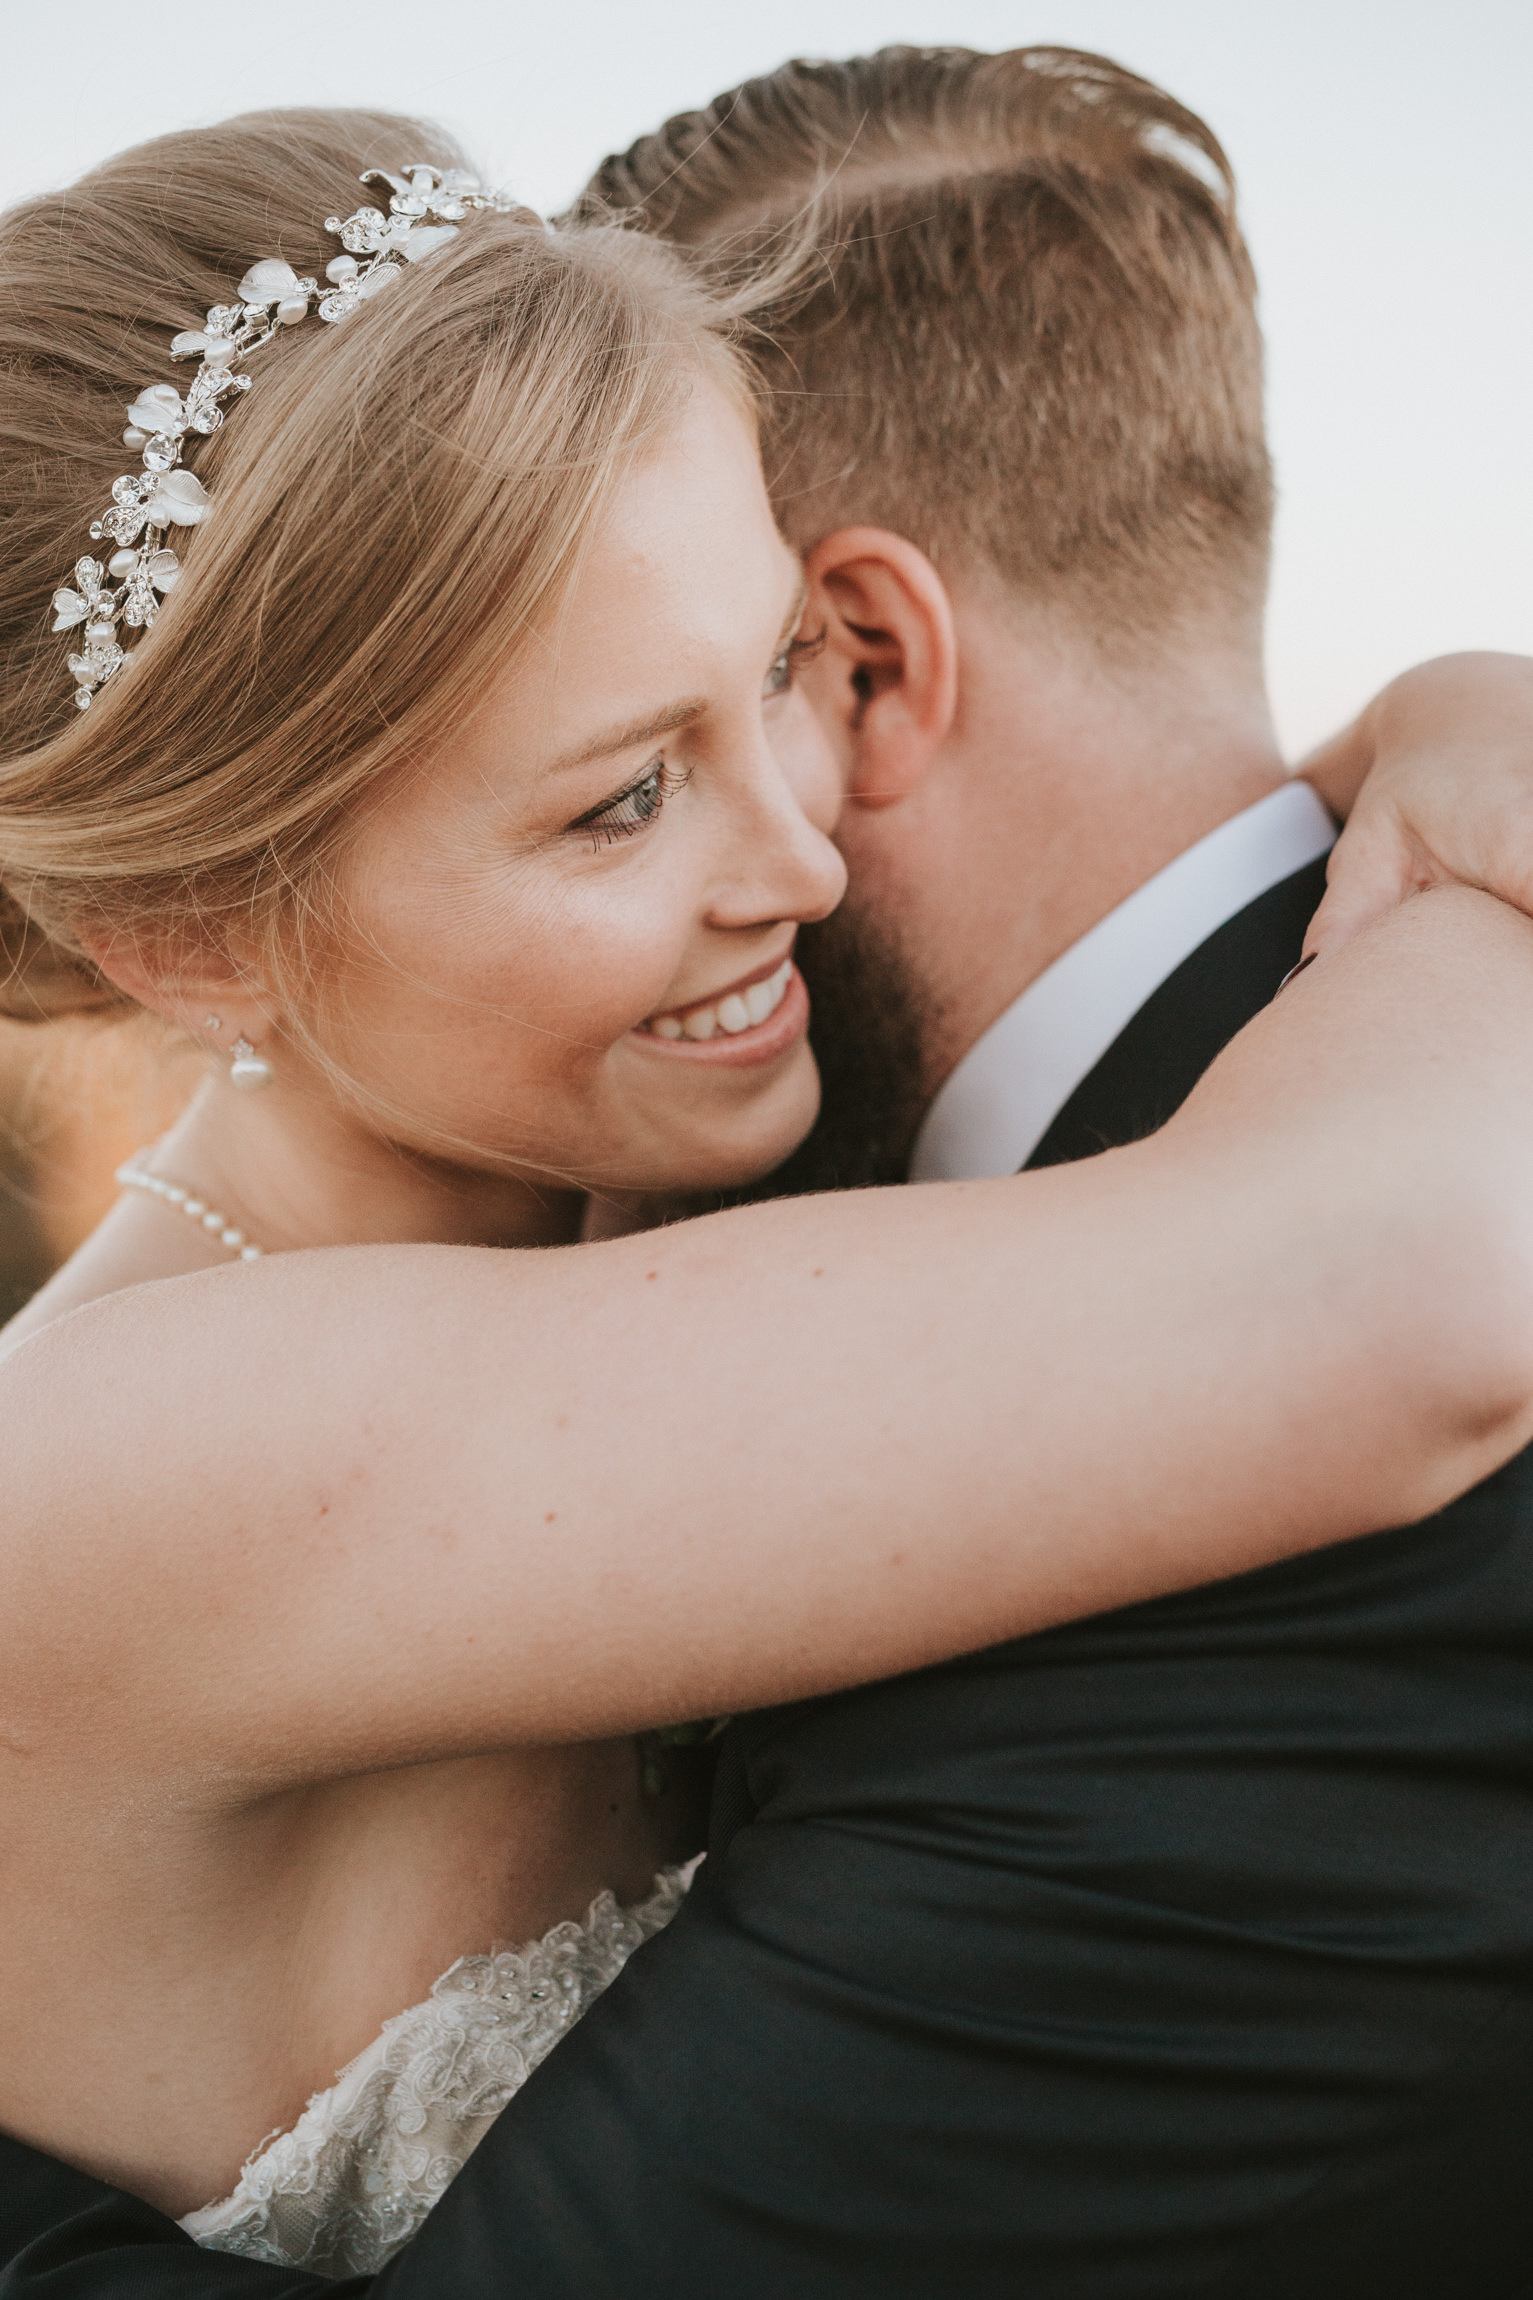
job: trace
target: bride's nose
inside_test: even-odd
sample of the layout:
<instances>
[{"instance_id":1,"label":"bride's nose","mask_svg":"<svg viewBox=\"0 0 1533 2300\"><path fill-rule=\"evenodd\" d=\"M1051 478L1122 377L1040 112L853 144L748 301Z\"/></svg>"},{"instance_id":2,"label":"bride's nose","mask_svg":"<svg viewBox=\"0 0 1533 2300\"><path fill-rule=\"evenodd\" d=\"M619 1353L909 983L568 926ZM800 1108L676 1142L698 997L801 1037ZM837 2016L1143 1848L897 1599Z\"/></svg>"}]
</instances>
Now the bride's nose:
<instances>
[{"instance_id":1,"label":"bride's nose","mask_svg":"<svg viewBox=\"0 0 1533 2300\"><path fill-rule=\"evenodd\" d=\"M727 826L716 860L708 913L711 925L738 928L788 918L807 924L826 916L840 902L846 886L846 865L832 840L809 818L777 760L764 743L737 780Z\"/></svg>"}]
</instances>

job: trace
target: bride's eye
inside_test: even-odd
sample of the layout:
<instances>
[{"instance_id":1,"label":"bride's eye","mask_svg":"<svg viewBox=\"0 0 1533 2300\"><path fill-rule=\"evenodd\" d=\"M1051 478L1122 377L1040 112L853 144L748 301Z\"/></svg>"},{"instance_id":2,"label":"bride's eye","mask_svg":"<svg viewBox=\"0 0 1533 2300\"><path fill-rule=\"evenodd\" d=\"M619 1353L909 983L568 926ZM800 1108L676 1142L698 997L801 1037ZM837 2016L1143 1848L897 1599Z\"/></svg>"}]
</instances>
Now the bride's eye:
<instances>
[{"instance_id":1,"label":"bride's eye","mask_svg":"<svg viewBox=\"0 0 1533 2300\"><path fill-rule=\"evenodd\" d=\"M823 649L827 633L823 628L814 637L806 639L795 638L784 647L769 668L763 688L764 697L769 698L784 693L792 687L797 670L806 662L814 659Z\"/></svg>"},{"instance_id":2,"label":"bride's eye","mask_svg":"<svg viewBox=\"0 0 1533 2300\"><path fill-rule=\"evenodd\" d=\"M639 832L658 817L666 800L682 787L689 778L657 760L626 790L575 820L568 828L589 832L594 847L612 844L615 839Z\"/></svg>"}]
</instances>

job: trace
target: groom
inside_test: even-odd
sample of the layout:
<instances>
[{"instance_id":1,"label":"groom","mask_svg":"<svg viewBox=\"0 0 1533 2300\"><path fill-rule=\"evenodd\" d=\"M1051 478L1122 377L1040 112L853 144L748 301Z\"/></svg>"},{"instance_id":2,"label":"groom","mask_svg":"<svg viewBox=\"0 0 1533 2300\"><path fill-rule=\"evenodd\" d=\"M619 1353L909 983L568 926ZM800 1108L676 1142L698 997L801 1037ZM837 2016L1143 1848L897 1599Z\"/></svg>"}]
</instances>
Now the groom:
<instances>
[{"instance_id":1,"label":"groom","mask_svg":"<svg viewBox=\"0 0 1533 2300\"><path fill-rule=\"evenodd\" d=\"M1527 2291L1533 2198L1533 1472L1524 1459L1430 1522L848 1694L738 1721L724 1739L708 1860L689 1904L518 2095L413 2245L368 2287L197 2254L152 2213L20 2149L0 2156L0 2254L36 2239L0 2278L0 2297L361 2292L380 2300L937 2300L1493 2300ZM845 65L789 65L609 161L589 194L681 240L736 242L805 214L826 255L818 283L782 318L770 463L826 639L805 680L843 755L854 896L818 952L817 1035L839 1041L826 1110L799 1181L988 1175L1090 1155L1158 1125L1294 965L1322 890L1331 825L1309 791L1285 781L1261 694L1260 631L1270 500L1252 283L1219 146L1196 118L1115 66L1062 52L897 51Z\"/></svg>"}]
</instances>

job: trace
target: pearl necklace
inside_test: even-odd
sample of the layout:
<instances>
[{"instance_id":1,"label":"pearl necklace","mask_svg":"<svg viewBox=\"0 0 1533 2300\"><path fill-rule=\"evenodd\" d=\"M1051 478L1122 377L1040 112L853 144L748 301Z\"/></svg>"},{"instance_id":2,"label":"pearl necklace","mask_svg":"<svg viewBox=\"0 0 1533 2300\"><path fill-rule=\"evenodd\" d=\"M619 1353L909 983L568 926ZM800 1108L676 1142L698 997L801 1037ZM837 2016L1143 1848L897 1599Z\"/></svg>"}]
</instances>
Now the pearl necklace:
<instances>
[{"instance_id":1,"label":"pearl necklace","mask_svg":"<svg viewBox=\"0 0 1533 2300\"><path fill-rule=\"evenodd\" d=\"M140 1152L117 1170L115 1178L120 1188L140 1190L163 1201L195 1222L244 1262L263 1258L263 1248L247 1241L244 1233L230 1222L228 1218L187 1188L147 1171L136 1161L150 1153Z\"/></svg>"}]
</instances>

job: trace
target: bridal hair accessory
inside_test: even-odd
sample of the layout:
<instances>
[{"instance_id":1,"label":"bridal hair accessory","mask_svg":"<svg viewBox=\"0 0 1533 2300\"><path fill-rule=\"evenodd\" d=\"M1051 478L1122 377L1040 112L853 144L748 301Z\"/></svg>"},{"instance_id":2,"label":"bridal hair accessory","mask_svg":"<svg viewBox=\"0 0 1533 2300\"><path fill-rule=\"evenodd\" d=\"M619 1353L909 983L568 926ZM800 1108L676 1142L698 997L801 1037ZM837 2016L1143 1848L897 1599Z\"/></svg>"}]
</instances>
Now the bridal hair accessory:
<instances>
[{"instance_id":1,"label":"bridal hair accessory","mask_svg":"<svg viewBox=\"0 0 1533 2300\"><path fill-rule=\"evenodd\" d=\"M315 297L320 319L337 323L397 283L404 266L428 257L456 235L461 221L474 209L533 216L506 193L485 191L471 174L412 163L399 175L372 168L360 183L390 188L389 214L365 205L347 218L328 217L324 230L339 237L344 251L326 266L327 292L277 258L260 259L247 270L236 291L239 301L209 309L204 327L177 333L169 346L172 360L200 359L184 397L169 383L148 384L129 408L123 444L142 453L143 474L122 476L112 484L112 507L90 526L91 539L116 545L104 564L89 555L75 561L72 584L53 593L54 633L83 626L81 651L67 658L80 710L131 660L125 650L131 636L149 627L182 572L176 553L164 542L168 529L200 525L213 509L210 494L182 462L184 447L222 427L228 402L249 390L252 378L236 371L240 361L272 339L278 329L303 322Z\"/></svg>"},{"instance_id":2,"label":"bridal hair accessory","mask_svg":"<svg viewBox=\"0 0 1533 2300\"><path fill-rule=\"evenodd\" d=\"M115 1178L121 1188L139 1190L162 1200L195 1222L244 1262L263 1258L263 1249L247 1241L245 1234L224 1215L185 1187L149 1171L139 1162L153 1153L142 1150L117 1170Z\"/></svg>"},{"instance_id":3,"label":"bridal hair accessory","mask_svg":"<svg viewBox=\"0 0 1533 2300\"><path fill-rule=\"evenodd\" d=\"M242 1033L234 1043L229 1073L231 1084L243 1091L255 1091L267 1085L275 1074L271 1061L261 1055Z\"/></svg>"}]
</instances>

